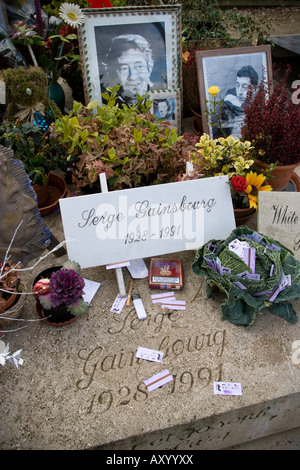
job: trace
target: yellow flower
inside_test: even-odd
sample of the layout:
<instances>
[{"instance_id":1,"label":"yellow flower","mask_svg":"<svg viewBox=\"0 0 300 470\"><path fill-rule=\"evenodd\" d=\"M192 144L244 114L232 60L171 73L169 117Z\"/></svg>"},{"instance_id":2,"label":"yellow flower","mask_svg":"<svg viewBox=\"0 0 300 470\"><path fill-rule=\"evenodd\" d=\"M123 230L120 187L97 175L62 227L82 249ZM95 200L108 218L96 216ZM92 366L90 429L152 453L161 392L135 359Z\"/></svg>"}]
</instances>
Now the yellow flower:
<instances>
[{"instance_id":1,"label":"yellow flower","mask_svg":"<svg viewBox=\"0 0 300 470\"><path fill-rule=\"evenodd\" d=\"M248 194L249 204L252 209L253 206L257 211L258 205L257 207L258 196L257 198L258 191L272 191L272 187L270 185L266 185L262 186L266 178L267 177L262 174L257 175L257 174L258 173L250 171L246 176L246 178L248 185L245 191L246 194Z\"/></svg>"},{"instance_id":2,"label":"yellow flower","mask_svg":"<svg viewBox=\"0 0 300 470\"><path fill-rule=\"evenodd\" d=\"M208 93L212 95L212 97L216 96L220 91L219 87L215 86L211 86L208 90Z\"/></svg>"}]
</instances>

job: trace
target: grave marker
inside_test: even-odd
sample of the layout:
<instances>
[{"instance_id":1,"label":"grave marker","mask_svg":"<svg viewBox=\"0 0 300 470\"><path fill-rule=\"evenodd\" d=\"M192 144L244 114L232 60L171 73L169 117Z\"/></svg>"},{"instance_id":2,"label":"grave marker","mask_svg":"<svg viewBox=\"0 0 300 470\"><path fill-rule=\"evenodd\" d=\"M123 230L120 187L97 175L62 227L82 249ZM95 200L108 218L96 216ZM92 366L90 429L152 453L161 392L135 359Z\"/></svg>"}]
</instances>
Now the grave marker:
<instances>
[{"instance_id":1,"label":"grave marker","mask_svg":"<svg viewBox=\"0 0 300 470\"><path fill-rule=\"evenodd\" d=\"M288 248L292 250L296 259L300 260L300 193L272 191L273 192L259 192L258 231L280 242Z\"/></svg>"},{"instance_id":2,"label":"grave marker","mask_svg":"<svg viewBox=\"0 0 300 470\"><path fill-rule=\"evenodd\" d=\"M212 238L226 238L235 227L235 222L227 175L195 180L94 194L72 198L59 199L63 225L69 258L79 263L82 268L104 265L130 260L183 251L197 249Z\"/></svg>"}]
</instances>

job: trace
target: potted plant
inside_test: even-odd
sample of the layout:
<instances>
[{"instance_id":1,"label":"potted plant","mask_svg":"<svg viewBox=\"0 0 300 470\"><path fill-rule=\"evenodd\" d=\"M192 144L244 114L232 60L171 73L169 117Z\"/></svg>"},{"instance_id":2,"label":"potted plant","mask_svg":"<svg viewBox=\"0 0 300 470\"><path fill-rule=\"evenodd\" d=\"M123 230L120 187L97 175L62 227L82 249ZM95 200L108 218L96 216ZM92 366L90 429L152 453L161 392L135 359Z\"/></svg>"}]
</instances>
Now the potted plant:
<instances>
[{"instance_id":1,"label":"potted plant","mask_svg":"<svg viewBox=\"0 0 300 470\"><path fill-rule=\"evenodd\" d=\"M72 177L75 192L78 193L85 188L92 187L98 183L100 173L105 172L108 182L109 189L122 189L176 181L184 173L192 146L191 135L178 136L174 128L169 128L161 123L149 110L152 102L143 97L139 97L138 103L130 107L119 107L116 101L118 87L114 87L102 94L107 104L98 107L98 99L85 106L75 101L71 113L57 120L50 126L52 135L59 143L66 153L72 169Z\"/></svg>"},{"instance_id":2,"label":"potted plant","mask_svg":"<svg viewBox=\"0 0 300 470\"><path fill-rule=\"evenodd\" d=\"M256 160L256 166L263 169L268 168L270 164L276 165L272 173L271 183L274 190L284 190L288 183L295 168L300 165L300 142L299 138L300 118L300 109L298 104L294 103L289 91L286 81L290 70L288 66L283 77L274 85L270 82L262 81L257 90L249 90L245 105L245 119L241 130L242 140L251 140L253 146L252 150L252 155Z\"/></svg>"},{"instance_id":3,"label":"potted plant","mask_svg":"<svg viewBox=\"0 0 300 470\"><path fill-rule=\"evenodd\" d=\"M87 312L89 304L83 300L85 280L79 275L80 267L76 262L67 261L60 267L52 267L42 272L35 280L33 284L33 292L37 301L36 308L39 316L52 326L63 326L69 324Z\"/></svg>"},{"instance_id":4,"label":"potted plant","mask_svg":"<svg viewBox=\"0 0 300 470\"><path fill-rule=\"evenodd\" d=\"M8 259L3 260L5 261L0 262L0 328L6 327L10 320L5 317L13 318L17 318L20 309L13 309L14 306L18 301L21 297L19 293L22 292L22 287L19 272L16 268L16 264Z\"/></svg>"},{"instance_id":5,"label":"potted plant","mask_svg":"<svg viewBox=\"0 0 300 470\"><path fill-rule=\"evenodd\" d=\"M13 150L15 158L20 160L23 164L26 172L30 179L38 199L38 208L44 208L49 197L49 190L48 183L51 178L51 185L59 186L61 192L61 196L65 194L66 190L66 185L63 179L57 175L54 176L50 173L60 169L65 174L67 167L67 163L66 158L60 145L51 137L48 128L45 132L36 124L28 122L13 122L5 120L0 126L0 144Z\"/></svg>"},{"instance_id":6,"label":"potted plant","mask_svg":"<svg viewBox=\"0 0 300 470\"><path fill-rule=\"evenodd\" d=\"M208 177L226 175L228 176L231 191L235 217L237 226L243 223L258 209L258 199L257 195L259 191L269 191L273 188L269 185L265 185L266 175L251 171L255 161L251 157L251 151L253 147L249 141L241 141L231 136L211 140L208 134L203 134L195 145L198 151L191 153L190 157L193 164L193 177Z\"/></svg>"}]
</instances>

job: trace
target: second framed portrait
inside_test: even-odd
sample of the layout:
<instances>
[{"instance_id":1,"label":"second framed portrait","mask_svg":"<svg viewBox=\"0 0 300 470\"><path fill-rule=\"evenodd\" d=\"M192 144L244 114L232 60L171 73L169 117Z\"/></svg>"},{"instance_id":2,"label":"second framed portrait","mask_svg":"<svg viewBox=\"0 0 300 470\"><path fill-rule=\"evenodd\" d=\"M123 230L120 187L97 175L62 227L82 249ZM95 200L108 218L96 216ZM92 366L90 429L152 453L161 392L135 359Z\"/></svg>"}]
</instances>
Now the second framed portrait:
<instances>
[{"instance_id":1,"label":"second framed portrait","mask_svg":"<svg viewBox=\"0 0 300 470\"><path fill-rule=\"evenodd\" d=\"M118 102L131 106L137 102L137 95L143 96L149 91L166 91L170 89L181 89L181 76L180 72L181 58L181 45L180 41L181 27L181 7L176 6L146 7L119 7L100 9L84 9L85 19L79 31L79 41L82 65L85 97L86 103L98 98L100 106L102 102L101 94L109 87L119 86L118 95Z\"/></svg>"},{"instance_id":2,"label":"second framed portrait","mask_svg":"<svg viewBox=\"0 0 300 470\"><path fill-rule=\"evenodd\" d=\"M169 91L165 92L163 91L154 92L156 91L151 92L149 97L152 102L152 107L151 111L160 121L165 123L166 126L171 127L178 130L179 126L181 113L181 108L180 91L173 90L175 91Z\"/></svg>"},{"instance_id":3,"label":"second framed portrait","mask_svg":"<svg viewBox=\"0 0 300 470\"><path fill-rule=\"evenodd\" d=\"M231 135L237 139L241 137L241 129L244 119L244 104L250 86L254 91L260 85L261 80L272 81L272 69L271 46L267 45L265 46L255 46L196 52L196 60L203 131L211 136L209 138L216 138ZM216 87L220 90L214 98L208 91L212 87Z\"/></svg>"}]
</instances>

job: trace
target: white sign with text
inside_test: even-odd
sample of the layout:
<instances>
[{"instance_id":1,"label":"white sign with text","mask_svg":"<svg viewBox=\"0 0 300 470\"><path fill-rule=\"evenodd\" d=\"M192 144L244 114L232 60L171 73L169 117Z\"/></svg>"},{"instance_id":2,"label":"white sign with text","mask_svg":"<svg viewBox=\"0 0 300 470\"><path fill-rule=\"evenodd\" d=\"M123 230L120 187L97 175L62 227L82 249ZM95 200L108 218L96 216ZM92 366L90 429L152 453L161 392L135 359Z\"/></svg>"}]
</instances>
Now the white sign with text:
<instances>
[{"instance_id":1,"label":"white sign with text","mask_svg":"<svg viewBox=\"0 0 300 470\"><path fill-rule=\"evenodd\" d=\"M271 192L259 192L258 207L259 205L258 216L258 231L280 242L294 253L296 259L300 260L300 192L291 192L273 191Z\"/></svg>"},{"instance_id":2,"label":"white sign with text","mask_svg":"<svg viewBox=\"0 0 300 470\"><path fill-rule=\"evenodd\" d=\"M137 188L74 197L59 200L69 260L77 261L84 268L110 264L118 262L195 249L199 248L210 239L225 239L235 227L235 222L229 184L227 176L215 177Z\"/></svg>"}]
</instances>

